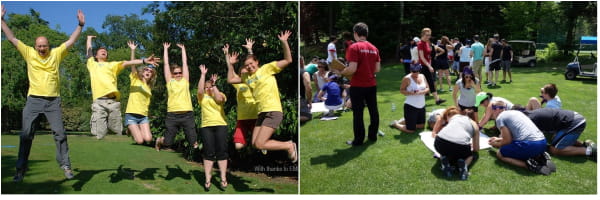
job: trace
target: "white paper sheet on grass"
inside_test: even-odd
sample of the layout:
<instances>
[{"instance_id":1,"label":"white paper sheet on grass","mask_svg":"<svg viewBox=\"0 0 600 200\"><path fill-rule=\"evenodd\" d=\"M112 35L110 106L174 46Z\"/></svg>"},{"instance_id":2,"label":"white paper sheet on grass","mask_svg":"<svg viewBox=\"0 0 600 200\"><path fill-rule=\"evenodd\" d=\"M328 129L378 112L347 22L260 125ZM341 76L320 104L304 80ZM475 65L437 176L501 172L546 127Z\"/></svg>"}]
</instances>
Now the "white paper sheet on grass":
<instances>
[{"instance_id":1,"label":"white paper sheet on grass","mask_svg":"<svg viewBox=\"0 0 600 200\"><path fill-rule=\"evenodd\" d=\"M424 131L419 134L421 140L429 150L433 152L435 157L439 158L440 154L435 150L434 144L435 138L431 137L432 132L430 131ZM479 142L480 150L489 148L492 147L488 144L489 136L486 135L480 132L479 137L480 135Z\"/></svg>"},{"instance_id":2,"label":"white paper sheet on grass","mask_svg":"<svg viewBox=\"0 0 600 200\"><path fill-rule=\"evenodd\" d=\"M311 113L318 113L329 112L329 109L327 109L324 103L325 102L320 102L316 103L312 103L311 106L312 106L311 109ZM337 110L341 110L344 108L341 108Z\"/></svg>"}]
</instances>

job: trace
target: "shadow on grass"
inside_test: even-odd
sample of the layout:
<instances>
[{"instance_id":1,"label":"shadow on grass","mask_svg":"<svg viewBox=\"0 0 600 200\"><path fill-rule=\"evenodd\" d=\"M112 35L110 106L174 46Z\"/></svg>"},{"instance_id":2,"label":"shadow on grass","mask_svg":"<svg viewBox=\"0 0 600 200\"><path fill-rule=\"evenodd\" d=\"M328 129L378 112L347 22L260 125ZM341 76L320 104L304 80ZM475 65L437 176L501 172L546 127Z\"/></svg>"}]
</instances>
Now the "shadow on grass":
<instances>
[{"instance_id":1,"label":"shadow on grass","mask_svg":"<svg viewBox=\"0 0 600 200\"><path fill-rule=\"evenodd\" d=\"M395 135L394 134L394 138L398 140L403 144L408 144L412 143L415 139L420 138L419 133L424 130L422 129L418 129L413 133L406 133L401 131L397 131L401 134ZM398 129L393 129L396 130Z\"/></svg>"},{"instance_id":2,"label":"shadow on grass","mask_svg":"<svg viewBox=\"0 0 600 200\"><path fill-rule=\"evenodd\" d=\"M557 159L574 163L584 163L588 161L590 162L594 162L591 160L590 160L585 156L558 156L552 155L552 159Z\"/></svg>"},{"instance_id":3,"label":"shadow on grass","mask_svg":"<svg viewBox=\"0 0 600 200\"><path fill-rule=\"evenodd\" d=\"M334 154L330 155L323 155L316 157L310 159L311 165L316 165L325 163L328 168L335 168L341 166L345 164L349 161L358 157L371 145L375 143L369 140L362 145L354 146L344 149L338 149L334 150Z\"/></svg>"},{"instance_id":4,"label":"shadow on grass","mask_svg":"<svg viewBox=\"0 0 600 200\"><path fill-rule=\"evenodd\" d=\"M514 171L521 175L526 176L533 176L538 175L526 169L511 165L504 162L499 159L495 159L495 164L503 168L509 169ZM490 156L497 158L496 153L497 155L496 151L490 149L488 152Z\"/></svg>"},{"instance_id":5,"label":"shadow on grass","mask_svg":"<svg viewBox=\"0 0 600 200\"><path fill-rule=\"evenodd\" d=\"M453 177L449 178L445 176L445 175L441 169L441 160L439 159L435 159L436 161L434 165L433 166L432 165L431 172L436 178L451 181L457 181L461 180L457 178L459 177L458 171L455 170L453 173ZM474 152L473 155L473 159L471 163L468 167L469 171L471 171L472 167L475 166L475 165L479 159L479 154L478 152ZM451 163L452 166L456 166L456 163Z\"/></svg>"},{"instance_id":6,"label":"shadow on grass","mask_svg":"<svg viewBox=\"0 0 600 200\"><path fill-rule=\"evenodd\" d=\"M177 165L175 165L175 168L172 168L168 166L170 165L166 165L165 167L168 172L167 176L165 176L159 175L159 177L163 178L168 181L173 179L179 177L186 180L190 180L191 178L191 177L190 173L187 173L182 170L181 166Z\"/></svg>"},{"instance_id":7,"label":"shadow on grass","mask_svg":"<svg viewBox=\"0 0 600 200\"><path fill-rule=\"evenodd\" d=\"M249 184L252 182L248 180L245 180L241 177L228 173L227 176L229 187L227 188L232 188L238 192L244 192L271 193L275 193L275 190L270 188L250 188ZM203 171L197 170L191 170L190 173L200 187L204 192L204 184L206 177ZM220 181L219 174L214 174L210 184L212 185L211 189L217 188L222 191L225 191L225 189L221 187Z\"/></svg>"}]
</instances>

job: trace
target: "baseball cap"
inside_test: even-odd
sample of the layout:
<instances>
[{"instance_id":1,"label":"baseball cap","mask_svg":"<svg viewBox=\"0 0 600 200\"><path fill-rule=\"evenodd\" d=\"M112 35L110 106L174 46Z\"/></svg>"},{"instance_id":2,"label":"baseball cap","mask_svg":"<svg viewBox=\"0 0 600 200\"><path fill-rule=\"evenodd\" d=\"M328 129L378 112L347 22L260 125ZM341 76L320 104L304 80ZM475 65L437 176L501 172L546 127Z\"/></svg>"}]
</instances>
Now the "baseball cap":
<instances>
[{"instance_id":1,"label":"baseball cap","mask_svg":"<svg viewBox=\"0 0 600 200\"><path fill-rule=\"evenodd\" d=\"M468 74L469 75L473 75L473 70L472 72L471 68L468 67L464 68L463 73L463 74L467 75Z\"/></svg>"},{"instance_id":2,"label":"baseball cap","mask_svg":"<svg viewBox=\"0 0 600 200\"><path fill-rule=\"evenodd\" d=\"M418 37L414 37L413 40L415 42L420 42L420 39Z\"/></svg>"},{"instance_id":3,"label":"baseball cap","mask_svg":"<svg viewBox=\"0 0 600 200\"><path fill-rule=\"evenodd\" d=\"M488 97L487 93L483 92L481 92L477 94L476 97L475 105L474 105L475 107L479 106L481 102L487 99Z\"/></svg>"}]
</instances>

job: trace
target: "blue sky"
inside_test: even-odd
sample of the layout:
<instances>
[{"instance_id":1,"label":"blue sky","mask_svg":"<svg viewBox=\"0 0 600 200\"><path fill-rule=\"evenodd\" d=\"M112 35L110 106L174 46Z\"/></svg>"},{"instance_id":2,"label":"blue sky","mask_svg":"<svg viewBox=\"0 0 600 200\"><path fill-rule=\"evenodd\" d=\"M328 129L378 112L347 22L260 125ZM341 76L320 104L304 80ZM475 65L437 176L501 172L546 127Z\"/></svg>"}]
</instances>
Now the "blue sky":
<instances>
[{"instance_id":1,"label":"blue sky","mask_svg":"<svg viewBox=\"0 0 600 200\"><path fill-rule=\"evenodd\" d=\"M29 14L30 7L32 8L40 13L41 18L49 22L50 24L50 28L56 29L58 24L60 27L59 31L69 34L74 30L78 23L76 17L78 8L82 10L86 19L86 27L92 27L100 32L104 32L105 30L101 28L105 18L108 14L115 15L136 14L142 18L152 22L154 18L154 16L150 14L141 15L142 9L152 2L150 1L1 1L7 11L7 15L11 13L24 14ZM161 8L164 8L161 3Z\"/></svg>"}]
</instances>

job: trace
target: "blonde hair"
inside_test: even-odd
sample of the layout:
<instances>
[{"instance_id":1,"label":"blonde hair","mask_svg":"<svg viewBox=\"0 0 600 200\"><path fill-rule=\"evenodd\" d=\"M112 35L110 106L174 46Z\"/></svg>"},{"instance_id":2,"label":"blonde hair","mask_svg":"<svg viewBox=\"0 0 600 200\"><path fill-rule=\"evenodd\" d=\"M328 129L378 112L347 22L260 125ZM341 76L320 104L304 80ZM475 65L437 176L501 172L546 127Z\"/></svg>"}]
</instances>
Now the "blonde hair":
<instances>
[{"instance_id":1,"label":"blonde hair","mask_svg":"<svg viewBox=\"0 0 600 200\"><path fill-rule=\"evenodd\" d=\"M421 32L421 36L423 36L427 33L430 33L431 35L432 30L431 29L426 27L427 28L423 28Z\"/></svg>"},{"instance_id":2,"label":"blonde hair","mask_svg":"<svg viewBox=\"0 0 600 200\"><path fill-rule=\"evenodd\" d=\"M146 83L150 88L154 88L153 87L156 82L157 73L156 68L151 68L153 71L152 75L149 80L146 81ZM150 68L147 66L142 66L144 67L139 67L135 70L137 70L137 75L139 79L143 81L143 73L145 68Z\"/></svg>"}]
</instances>

